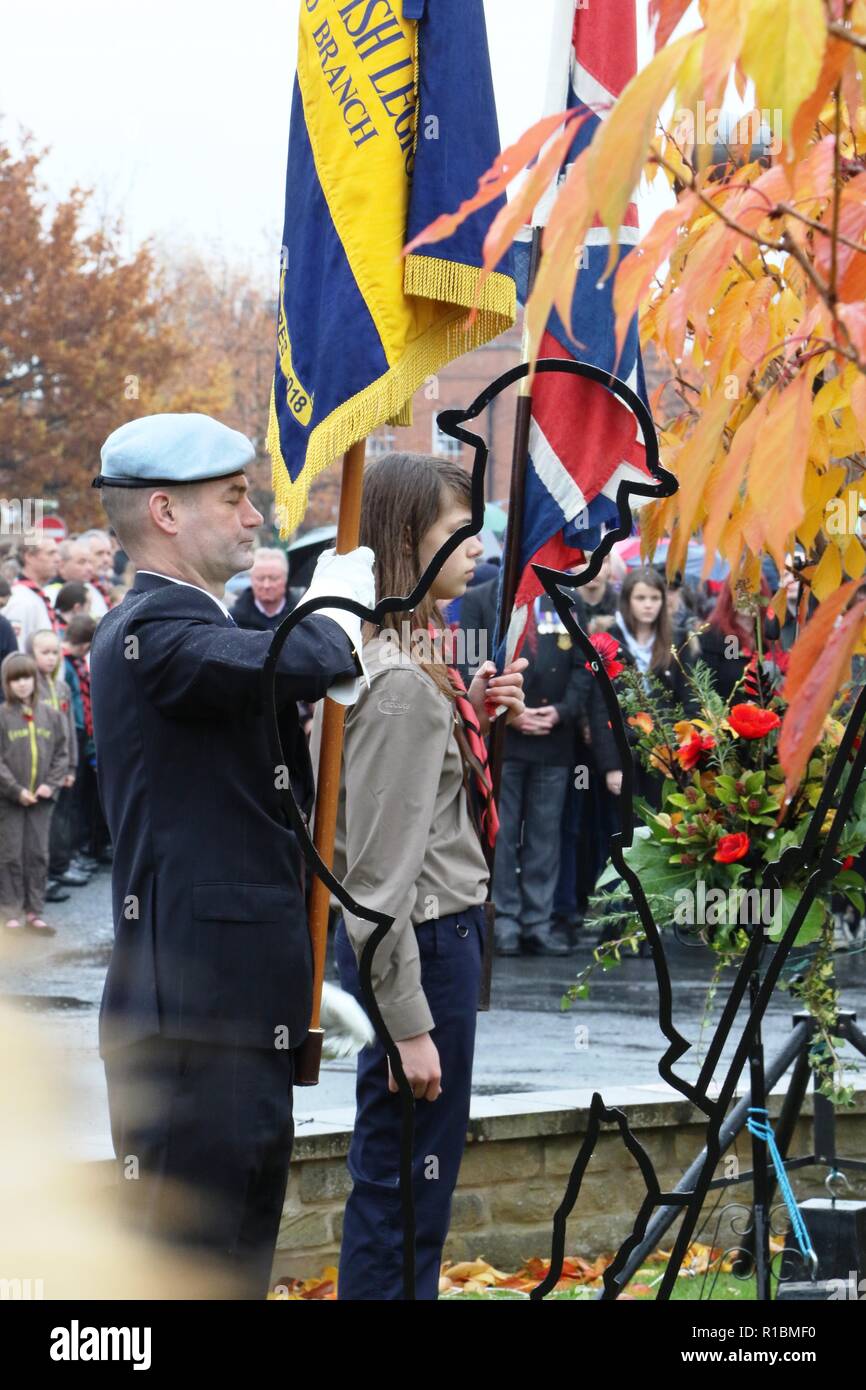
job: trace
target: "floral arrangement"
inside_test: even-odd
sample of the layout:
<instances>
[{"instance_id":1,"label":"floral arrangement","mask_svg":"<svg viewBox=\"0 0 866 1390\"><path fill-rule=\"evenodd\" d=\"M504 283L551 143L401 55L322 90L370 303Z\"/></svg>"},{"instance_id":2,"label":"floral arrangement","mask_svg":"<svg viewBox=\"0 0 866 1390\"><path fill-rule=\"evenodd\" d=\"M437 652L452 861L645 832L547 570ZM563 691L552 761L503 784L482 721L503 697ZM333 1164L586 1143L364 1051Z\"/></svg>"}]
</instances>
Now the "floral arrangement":
<instances>
[{"instance_id":1,"label":"floral arrangement","mask_svg":"<svg viewBox=\"0 0 866 1390\"><path fill-rule=\"evenodd\" d=\"M719 957L707 1001L709 1009L723 969L743 955L756 929L770 942L780 940L801 897L809 871L806 867L780 889L769 871L787 847L802 843L845 728L836 717L828 717L794 796L786 797L785 778L776 750L786 704L782 692L785 657L772 661L756 653L727 703L715 692L711 671L699 661L685 672L692 709L672 708L670 695L660 682L618 662L611 637L592 639L609 675L618 678L620 701L640 765L661 779L660 808L634 798L640 825L624 859L638 876L657 922L706 943ZM834 981L832 895L841 892L863 913L866 881L852 866L866 843L866 781L857 789L853 809L835 850L842 867L825 883L801 925L794 947L807 949L807 956L793 957L784 983L816 1018L818 1026L811 1056L826 1094L839 1103L849 1103L853 1089L844 1085L834 1028L838 1002ZM593 969L618 964L624 949L637 950L646 933L621 883L618 889L593 898L603 923L618 922L617 936L596 948L593 961L580 975L562 1003L586 997ZM597 891L619 881L618 870L611 864L598 882ZM819 830L818 851L831 827L834 812L830 809Z\"/></svg>"}]
</instances>

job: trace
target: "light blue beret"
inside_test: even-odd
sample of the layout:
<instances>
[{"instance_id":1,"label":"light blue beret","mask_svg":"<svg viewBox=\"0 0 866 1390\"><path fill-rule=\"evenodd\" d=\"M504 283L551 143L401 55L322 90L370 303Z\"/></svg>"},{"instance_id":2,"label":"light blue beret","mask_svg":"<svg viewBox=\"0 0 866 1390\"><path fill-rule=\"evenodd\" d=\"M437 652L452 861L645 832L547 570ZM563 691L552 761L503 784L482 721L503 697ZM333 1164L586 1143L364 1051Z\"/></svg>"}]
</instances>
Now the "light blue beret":
<instances>
[{"instance_id":1,"label":"light blue beret","mask_svg":"<svg viewBox=\"0 0 866 1390\"><path fill-rule=\"evenodd\" d=\"M167 413L145 416L122 425L107 438L101 450L101 472L93 481L94 488L109 485L140 487L197 482L229 476L243 470L255 457L255 448L246 436L205 415L196 413L176 414Z\"/></svg>"}]
</instances>

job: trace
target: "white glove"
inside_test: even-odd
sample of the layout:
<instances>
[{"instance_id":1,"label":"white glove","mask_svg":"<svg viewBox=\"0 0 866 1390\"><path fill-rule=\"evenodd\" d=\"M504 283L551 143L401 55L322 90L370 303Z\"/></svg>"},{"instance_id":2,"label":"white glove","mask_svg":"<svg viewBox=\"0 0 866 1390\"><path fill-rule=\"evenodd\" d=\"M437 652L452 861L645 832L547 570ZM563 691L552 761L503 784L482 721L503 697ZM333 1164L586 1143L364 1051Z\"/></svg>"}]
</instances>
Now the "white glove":
<instances>
[{"instance_id":1,"label":"white glove","mask_svg":"<svg viewBox=\"0 0 866 1390\"><path fill-rule=\"evenodd\" d=\"M376 599L375 578L373 573L374 553L369 547L362 546L343 554L337 554L333 548L322 552L318 559L310 586L301 598L300 603L323 596L351 598L366 608L374 608ZM345 609L327 608L317 609L318 614L330 618L342 628L361 657L361 618ZM329 688L328 695L338 703L353 704L357 698L359 684L357 680L337 682ZM365 681L369 689L369 679L361 661Z\"/></svg>"},{"instance_id":2,"label":"white glove","mask_svg":"<svg viewBox=\"0 0 866 1390\"><path fill-rule=\"evenodd\" d=\"M325 982L323 986L320 1019L325 1035L323 1046L323 1056L332 1060L354 1056L366 1045L376 1040L374 1030L365 1012L353 997L336 986Z\"/></svg>"},{"instance_id":3,"label":"white glove","mask_svg":"<svg viewBox=\"0 0 866 1390\"><path fill-rule=\"evenodd\" d=\"M334 549L326 550L319 556L310 586L301 598L300 603L323 596L332 596L352 599L369 609L375 606L374 554L369 547L359 547L352 551L337 555ZM360 618L342 609L323 608L317 611L335 620L349 635L360 634Z\"/></svg>"}]
</instances>

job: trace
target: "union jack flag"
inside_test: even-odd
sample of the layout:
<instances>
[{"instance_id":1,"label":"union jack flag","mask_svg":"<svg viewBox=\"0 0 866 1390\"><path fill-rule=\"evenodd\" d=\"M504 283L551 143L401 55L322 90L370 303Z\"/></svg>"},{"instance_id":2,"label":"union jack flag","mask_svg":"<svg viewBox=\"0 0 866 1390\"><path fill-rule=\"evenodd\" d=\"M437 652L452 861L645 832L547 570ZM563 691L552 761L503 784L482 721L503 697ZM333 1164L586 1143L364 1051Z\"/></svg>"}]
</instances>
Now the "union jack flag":
<instances>
[{"instance_id":1,"label":"union jack flag","mask_svg":"<svg viewBox=\"0 0 866 1390\"><path fill-rule=\"evenodd\" d=\"M634 414L603 386L573 374L537 374L534 383L518 587L502 659L509 660L520 649L530 605L543 589L531 567L532 561L563 570L583 560L583 550L596 548L606 527L618 524L615 497L623 480L653 481L645 465L645 448ZM636 70L636 0L609 0L581 5L580 0L564 0L571 29L570 45L561 41L552 67L547 102L549 110L578 109L585 115L556 183L561 181ZM618 363L616 359L612 275L602 282L610 247L610 232L598 224L589 230L581 259L568 328L554 309L541 342L539 357L584 361L618 375L646 402L646 389L635 322L631 325ZM532 231L528 226L515 245L518 297L525 303ZM619 234L620 260L639 240L637 207L631 202ZM535 225L544 225L555 186L535 211Z\"/></svg>"}]
</instances>

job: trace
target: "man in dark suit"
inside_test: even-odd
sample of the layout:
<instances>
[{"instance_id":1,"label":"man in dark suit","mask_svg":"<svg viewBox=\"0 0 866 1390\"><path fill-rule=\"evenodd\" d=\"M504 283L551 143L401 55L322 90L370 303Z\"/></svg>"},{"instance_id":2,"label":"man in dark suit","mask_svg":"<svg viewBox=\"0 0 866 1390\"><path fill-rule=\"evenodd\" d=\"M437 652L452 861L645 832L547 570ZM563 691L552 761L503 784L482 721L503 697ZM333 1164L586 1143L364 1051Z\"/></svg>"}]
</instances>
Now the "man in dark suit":
<instances>
[{"instance_id":1,"label":"man in dark suit","mask_svg":"<svg viewBox=\"0 0 866 1390\"><path fill-rule=\"evenodd\" d=\"M592 749L589 713L593 703L595 682L590 672L583 668L581 673L582 691L582 710L576 726L575 777L568 789L562 819L559 877L554 898L553 933L571 941L580 928L598 877L609 856L610 837L618 827L617 801L607 789L603 775L596 768ZM610 581L611 566L609 557L604 557L597 576L575 592L574 610L578 624L589 635L610 628L617 610L618 596ZM585 552L585 565L591 560L591 552ZM580 574L584 564L574 571Z\"/></svg>"},{"instance_id":2,"label":"man in dark suit","mask_svg":"<svg viewBox=\"0 0 866 1390\"><path fill-rule=\"evenodd\" d=\"M571 946L552 933L553 899L559 868L560 823L567 789L574 765L575 727L581 712L581 663L569 636L546 594L532 606L522 654L530 661L524 675L525 713L507 726L499 806L500 823L495 861L493 891L496 913L496 947L498 954L566 955ZM498 578L467 590L462 602L460 626L472 662L464 664L463 677L468 682L476 665L491 657L495 646Z\"/></svg>"},{"instance_id":3,"label":"man in dark suit","mask_svg":"<svg viewBox=\"0 0 866 1390\"><path fill-rule=\"evenodd\" d=\"M0 665L5 656L19 651L18 641L14 630L6 617L0 612ZM0 610L7 606L11 593L11 588L7 580L0 575ZM4 698L0 689L0 702Z\"/></svg>"},{"instance_id":4,"label":"man in dark suit","mask_svg":"<svg viewBox=\"0 0 866 1390\"><path fill-rule=\"evenodd\" d=\"M273 634L238 629L221 599L226 579L249 565L261 514L251 504L243 470L255 454L245 437L201 415L162 415L134 421L111 434L102 451L101 493L110 521L137 571L131 591L99 624L91 655L93 712L99 788L114 847L113 896L115 939L100 1013L100 1038L124 1209L135 1228L194 1254L244 1298L262 1298L269 1284L292 1143L293 1052L308 1032L312 982L299 846L283 812L278 789L288 775L299 801L309 808L314 783L295 702L329 695L350 704L358 691L360 620L336 608L301 621L279 655L276 696L287 769L273 766L262 710L261 671ZM360 549L345 556L324 556L309 593L349 596L366 605L373 603L372 552Z\"/></svg>"},{"instance_id":5,"label":"man in dark suit","mask_svg":"<svg viewBox=\"0 0 866 1390\"><path fill-rule=\"evenodd\" d=\"M250 630L273 631L278 627L301 597L304 588L289 588L287 583L288 563L285 552L275 547L262 547L255 551L250 572L250 585L238 595L231 609L231 616L239 627Z\"/></svg>"}]
</instances>

